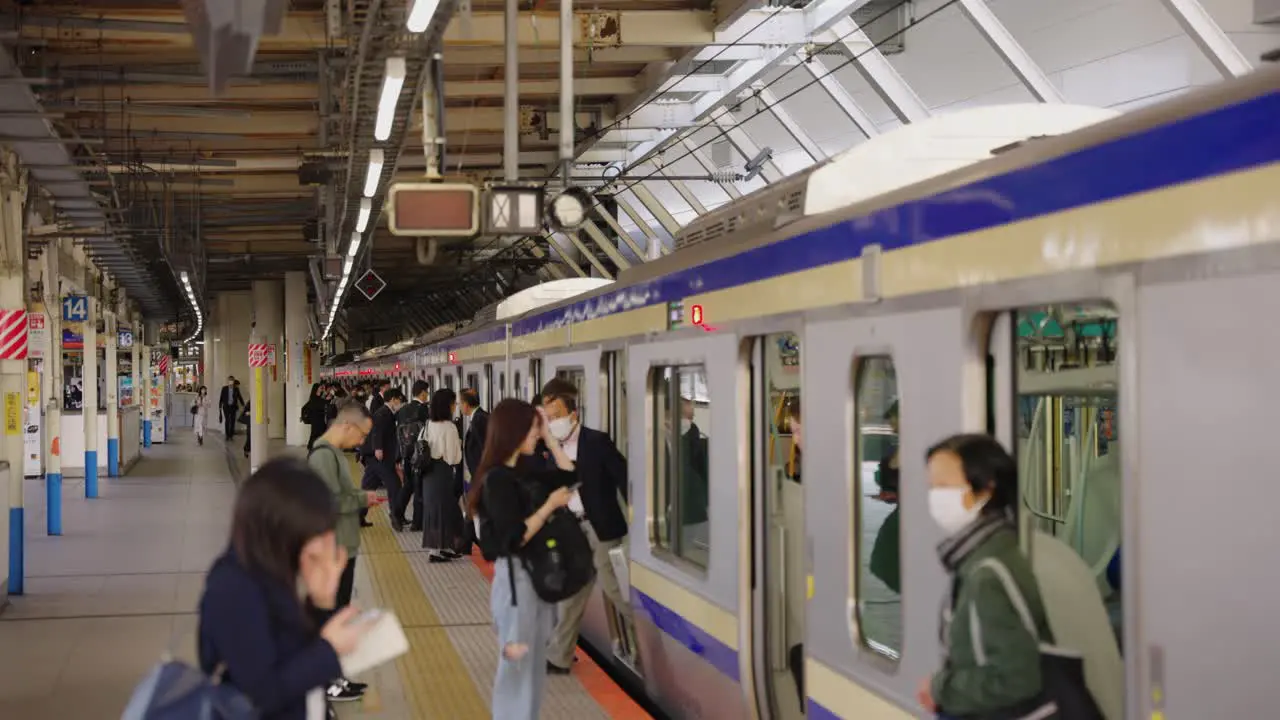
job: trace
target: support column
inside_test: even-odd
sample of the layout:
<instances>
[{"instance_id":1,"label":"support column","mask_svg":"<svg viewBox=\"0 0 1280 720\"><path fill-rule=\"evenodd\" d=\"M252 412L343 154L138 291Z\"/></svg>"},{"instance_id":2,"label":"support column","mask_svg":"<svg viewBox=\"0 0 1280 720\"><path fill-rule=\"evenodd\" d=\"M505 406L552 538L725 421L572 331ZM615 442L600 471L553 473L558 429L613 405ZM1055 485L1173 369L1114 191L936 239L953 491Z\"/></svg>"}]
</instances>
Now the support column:
<instances>
[{"instance_id":1,"label":"support column","mask_svg":"<svg viewBox=\"0 0 1280 720\"><path fill-rule=\"evenodd\" d=\"M152 348L148 343L140 346L140 355L139 362L134 365L141 371L141 380L139 388L142 418L143 448L150 448L152 444L152 419L150 401L150 392L152 381L151 356ZM140 336L148 337L145 326L142 326Z\"/></svg>"},{"instance_id":2,"label":"support column","mask_svg":"<svg viewBox=\"0 0 1280 720\"><path fill-rule=\"evenodd\" d=\"M307 301L307 275L302 272L290 272L285 274L284 289L285 321L284 336L287 347L286 399L284 411L284 419L287 425L286 440L290 446L304 446L309 438L309 427L301 422L301 408L309 400L311 378L307 377L305 357L309 330L307 315L309 309Z\"/></svg>"},{"instance_id":3,"label":"support column","mask_svg":"<svg viewBox=\"0 0 1280 720\"><path fill-rule=\"evenodd\" d=\"M134 401L139 410L140 434L140 447L149 447L149 426L147 422L147 408L142 379L144 374L142 366L144 354L144 328L139 315L135 314L131 323L134 333L134 342L132 348L133 391Z\"/></svg>"},{"instance_id":4,"label":"support column","mask_svg":"<svg viewBox=\"0 0 1280 720\"><path fill-rule=\"evenodd\" d=\"M107 455L108 477L119 477L119 452L120 426L118 410L118 399L117 316L114 311L106 311L105 316L104 330L106 334L105 343L105 380L107 435Z\"/></svg>"},{"instance_id":5,"label":"support column","mask_svg":"<svg viewBox=\"0 0 1280 720\"><path fill-rule=\"evenodd\" d=\"M0 360L0 389L3 393L6 419L3 441L0 445L0 459L9 465L8 514L0 520L0 524L7 525L8 543L8 594L21 595L24 591L24 544L23 447L24 435L21 422L22 403L25 392L27 363L23 352L21 358ZM16 156L6 151L0 176L0 243L4 246L0 267L0 309L26 312L27 307L26 256L23 227L26 184ZM17 415L16 428L11 420L15 411Z\"/></svg>"},{"instance_id":6,"label":"support column","mask_svg":"<svg viewBox=\"0 0 1280 720\"><path fill-rule=\"evenodd\" d=\"M249 432L250 436L250 473L255 472L266 460L268 453L268 419L266 411L269 367L250 367L251 377L251 392L249 400L251 408ZM250 334L249 345L266 342L265 338L254 329ZM254 282L255 291L258 283Z\"/></svg>"},{"instance_id":7,"label":"support column","mask_svg":"<svg viewBox=\"0 0 1280 720\"><path fill-rule=\"evenodd\" d=\"M45 299L50 351L45 360L45 371L49 378L46 409L44 420L47 452L45 459L46 509L46 533L53 536L62 535L62 477L60 439L63 405L63 363L60 259L58 244L50 242L45 249L46 276Z\"/></svg>"},{"instance_id":8,"label":"support column","mask_svg":"<svg viewBox=\"0 0 1280 720\"><path fill-rule=\"evenodd\" d=\"M285 439L285 419L283 386L280 380L280 363L284 354L282 331L283 309L283 284L279 281L263 281L254 281L252 285L252 300L254 329L250 331L257 334L259 342L275 346L277 366L265 368L263 374L264 386L263 390L265 419L268 439Z\"/></svg>"},{"instance_id":9,"label":"support column","mask_svg":"<svg viewBox=\"0 0 1280 720\"><path fill-rule=\"evenodd\" d=\"M99 497L98 484L98 390L97 335L98 299L90 294L86 296L87 318L84 324L83 339L84 348L83 363L83 415L85 438L85 483L84 490L86 499Z\"/></svg>"}]
</instances>

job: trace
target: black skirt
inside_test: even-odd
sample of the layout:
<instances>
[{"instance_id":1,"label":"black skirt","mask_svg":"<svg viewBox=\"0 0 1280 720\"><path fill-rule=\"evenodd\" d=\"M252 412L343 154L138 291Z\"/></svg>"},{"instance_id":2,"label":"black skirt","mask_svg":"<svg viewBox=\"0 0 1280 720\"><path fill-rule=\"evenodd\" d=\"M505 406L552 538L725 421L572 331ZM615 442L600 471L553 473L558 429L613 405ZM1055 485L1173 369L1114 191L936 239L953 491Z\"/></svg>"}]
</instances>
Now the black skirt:
<instances>
[{"instance_id":1,"label":"black skirt","mask_svg":"<svg viewBox=\"0 0 1280 720\"><path fill-rule=\"evenodd\" d=\"M423 515L423 547L427 549L444 550L459 550L464 544L464 520L454 478L455 474L454 468L438 460L433 462L423 475L421 484Z\"/></svg>"}]
</instances>

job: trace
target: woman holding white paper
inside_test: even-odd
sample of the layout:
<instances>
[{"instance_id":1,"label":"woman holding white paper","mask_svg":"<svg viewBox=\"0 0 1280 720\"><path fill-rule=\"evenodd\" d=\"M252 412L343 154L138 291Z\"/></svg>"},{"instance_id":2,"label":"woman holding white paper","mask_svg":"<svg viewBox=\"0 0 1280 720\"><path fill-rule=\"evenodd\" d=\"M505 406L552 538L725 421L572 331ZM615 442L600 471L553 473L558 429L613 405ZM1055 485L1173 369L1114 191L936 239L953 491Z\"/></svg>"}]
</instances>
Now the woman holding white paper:
<instances>
[{"instance_id":1,"label":"woman holding white paper","mask_svg":"<svg viewBox=\"0 0 1280 720\"><path fill-rule=\"evenodd\" d=\"M276 459L265 464L242 485L234 508L230 546L211 567L199 608L198 650L201 668L207 673L222 670L222 679L248 697L264 720L324 720L327 712L324 688L343 672L338 657L356 651L371 622L357 617L359 611L352 605L333 613L340 578L346 565L346 551L335 542L336 513L329 489L311 469L296 459ZM323 620L314 623L311 613Z\"/></svg>"},{"instance_id":2,"label":"woman holding white paper","mask_svg":"<svg viewBox=\"0 0 1280 720\"><path fill-rule=\"evenodd\" d=\"M554 617L554 606L537 596L532 581L519 558L524 547L542 528L553 511L566 505L572 494L568 487L576 483L575 464L564 452L541 412L528 403L511 397L499 403L490 415L483 455L467 498L469 515L480 521L480 545L486 557L495 559L494 576L491 588L491 609L499 641L499 661L492 697L492 717L496 720L536 720L539 716L547 672L547 653ZM556 461L550 469L532 457L540 438ZM531 490L548 499L538 504Z\"/></svg>"}]
</instances>

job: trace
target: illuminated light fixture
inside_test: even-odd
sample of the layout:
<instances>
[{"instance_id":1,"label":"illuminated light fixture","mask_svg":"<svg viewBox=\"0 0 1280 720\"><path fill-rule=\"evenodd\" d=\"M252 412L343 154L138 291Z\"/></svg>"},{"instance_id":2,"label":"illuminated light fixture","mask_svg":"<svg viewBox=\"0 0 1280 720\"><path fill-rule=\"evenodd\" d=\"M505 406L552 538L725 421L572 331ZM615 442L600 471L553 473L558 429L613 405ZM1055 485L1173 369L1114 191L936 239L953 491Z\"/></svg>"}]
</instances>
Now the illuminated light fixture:
<instances>
[{"instance_id":1,"label":"illuminated light fixture","mask_svg":"<svg viewBox=\"0 0 1280 720\"><path fill-rule=\"evenodd\" d=\"M201 335L203 328L203 315L191 284L190 277L186 271L180 272L180 278L183 284L189 301L196 315L197 321L197 327L191 336L181 342L188 343Z\"/></svg>"},{"instance_id":2,"label":"illuminated light fixture","mask_svg":"<svg viewBox=\"0 0 1280 720\"><path fill-rule=\"evenodd\" d=\"M367 174L363 191L363 195L367 198L371 198L376 194L381 173L385 159L385 155L383 149L379 148L375 148L370 151Z\"/></svg>"},{"instance_id":3,"label":"illuminated light fixture","mask_svg":"<svg viewBox=\"0 0 1280 720\"><path fill-rule=\"evenodd\" d=\"M372 201L368 198L363 198L361 204L357 219L356 230L359 234L365 232L371 219Z\"/></svg>"},{"instance_id":4,"label":"illuminated light fixture","mask_svg":"<svg viewBox=\"0 0 1280 720\"><path fill-rule=\"evenodd\" d=\"M375 122L374 136L377 141L385 141L390 137L396 109L401 92L403 88L407 72L406 60L402 57L391 57L386 60L385 71Z\"/></svg>"},{"instance_id":5,"label":"illuminated light fixture","mask_svg":"<svg viewBox=\"0 0 1280 720\"><path fill-rule=\"evenodd\" d=\"M361 235L359 231L352 234L349 246L348 255L349 258L354 258L358 253L361 241Z\"/></svg>"},{"instance_id":6,"label":"illuminated light fixture","mask_svg":"<svg viewBox=\"0 0 1280 720\"><path fill-rule=\"evenodd\" d=\"M350 273L353 266L354 261L352 257L348 257L344 262L343 271L343 284L345 284L346 280Z\"/></svg>"},{"instance_id":7,"label":"illuminated light fixture","mask_svg":"<svg viewBox=\"0 0 1280 720\"><path fill-rule=\"evenodd\" d=\"M414 0L406 21L406 28L413 33L421 33L425 31L439 6L441 0Z\"/></svg>"}]
</instances>

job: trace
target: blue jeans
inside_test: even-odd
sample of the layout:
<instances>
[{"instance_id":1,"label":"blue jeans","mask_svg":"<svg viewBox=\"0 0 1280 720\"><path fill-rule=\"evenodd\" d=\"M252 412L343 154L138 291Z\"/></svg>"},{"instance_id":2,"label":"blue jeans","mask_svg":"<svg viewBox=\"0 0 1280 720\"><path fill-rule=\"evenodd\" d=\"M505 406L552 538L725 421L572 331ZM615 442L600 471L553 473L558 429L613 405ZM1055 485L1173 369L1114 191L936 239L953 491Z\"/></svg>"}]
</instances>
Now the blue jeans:
<instances>
[{"instance_id":1,"label":"blue jeans","mask_svg":"<svg viewBox=\"0 0 1280 720\"><path fill-rule=\"evenodd\" d=\"M537 596L527 573L517 560L499 558L495 564L491 593L491 611L497 631L499 659L492 697L492 717L496 720L537 720L545 691L548 645L555 620L555 607ZM512 604L512 584L510 574L513 567L515 574L516 605ZM524 653L518 657L507 657L515 652L521 645Z\"/></svg>"}]
</instances>

